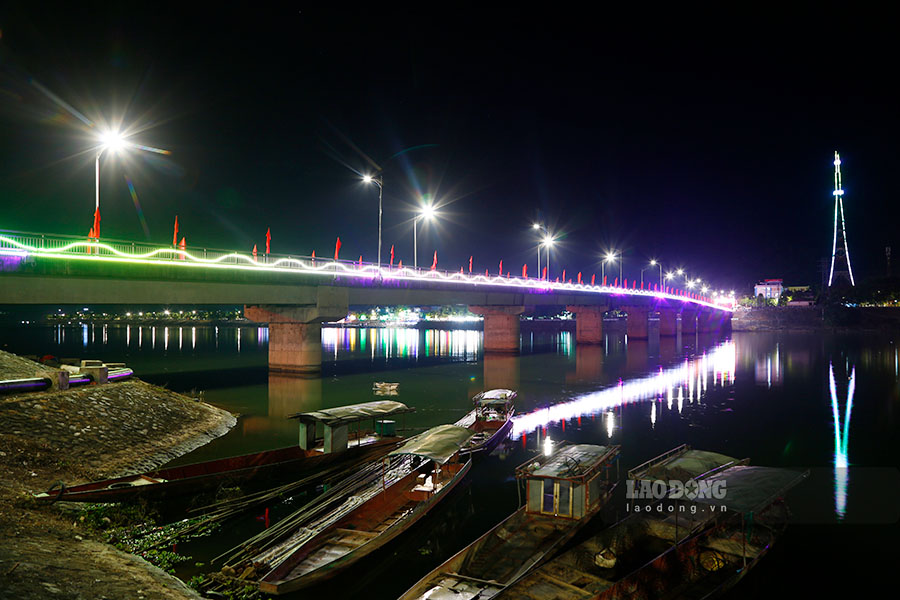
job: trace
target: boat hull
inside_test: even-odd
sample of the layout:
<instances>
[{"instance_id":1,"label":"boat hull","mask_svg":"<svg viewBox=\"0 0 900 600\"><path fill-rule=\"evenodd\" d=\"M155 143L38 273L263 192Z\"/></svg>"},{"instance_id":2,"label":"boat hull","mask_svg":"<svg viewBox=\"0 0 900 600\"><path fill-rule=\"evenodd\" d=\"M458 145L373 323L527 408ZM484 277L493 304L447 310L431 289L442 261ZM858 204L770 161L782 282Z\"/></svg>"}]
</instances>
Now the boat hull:
<instances>
[{"instance_id":1,"label":"boat hull","mask_svg":"<svg viewBox=\"0 0 900 600\"><path fill-rule=\"evenodd\" d=\"M326 454L316 451L305 451L296 446L158 470L58 489L51 488L47 493L35 497L40 501L49 502L61 501L80 502L122 502L143 499L155 501L210 491L222 485L270 484L274 482L296 480L298 476L341 462L349 463L378 458L392 449L401 439L395 437L380 439L371 443L349 448L343 452Z\"/></svg>"},{"instance_id":2,"label":"boat hull","mask_svg":"<svg viewBox=\"0 0 900 600\"><path fill-rule=\"evenodd\" d=\"M468 460L440 490L428 499L421 502L400 522L392 526L352 551L316 569L296 578L271 581L262 580L258 583L260 591L270 594L284 594L303 589L330 579L341 573L344 569L366 556L379 549L409 529L432 509L455 488L470 470L472 462ZM353 521L353 514L350 517L330 528L327 534L346 526ZM365 509L364 505L354 512Z\"/></svg>"}]
</instances>

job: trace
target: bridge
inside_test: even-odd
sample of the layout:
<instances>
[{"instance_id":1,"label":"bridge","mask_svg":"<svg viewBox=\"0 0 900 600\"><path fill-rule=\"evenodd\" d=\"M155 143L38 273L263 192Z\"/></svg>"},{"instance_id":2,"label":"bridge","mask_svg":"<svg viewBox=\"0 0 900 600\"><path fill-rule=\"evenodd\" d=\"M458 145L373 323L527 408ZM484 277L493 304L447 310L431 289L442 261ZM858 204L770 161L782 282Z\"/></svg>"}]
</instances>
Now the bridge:
<instances>
[{"instance_id":1,"label":"bridge","mask_svg":"<svg viewBox=\"0 0 900 600\"><path fill-rule=\"evenodd\" d=\"M390 305L467 305L471 312L484 316L484 352L514 353L519 351L520 316L539 306L564 306L576 316L576 344L597 344L603 341L603 314L612 309L626 313L626 331L629 338L648 338L652 321L658 321L659 335L710 333L729 327L733 308L731 300L710 298L686 290L626 281L599 281L547 279L418 268L292 255L265 254L258 256L222 250L154 246L125 241L86 239L68 236L0 231L0 304L197 304L244 305L246 318L269 325L269 368L274 371L310 373L321 369L321 323L343 319L351 306Z\"/></svg>"}]
</instances>

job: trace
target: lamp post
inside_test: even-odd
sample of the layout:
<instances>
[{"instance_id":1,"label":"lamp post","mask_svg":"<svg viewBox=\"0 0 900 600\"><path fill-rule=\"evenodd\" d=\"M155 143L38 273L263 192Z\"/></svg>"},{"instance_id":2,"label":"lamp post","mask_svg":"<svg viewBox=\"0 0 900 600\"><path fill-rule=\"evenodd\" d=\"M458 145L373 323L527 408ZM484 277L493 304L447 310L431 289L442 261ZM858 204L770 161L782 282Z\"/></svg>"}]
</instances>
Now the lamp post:
<instances>
[{"instance_id":1,"label":"lamp post","mask_svg":"<svg viewBox=\"0 0 900 600\"><path fill-rule=\"evenodd\" d=\"M643 272L649 268L654 267L659 267L660 283L662 287L662 270L661 265L656 259L651 259L648 265L640 271L641 281L641 285L643 288L644 281L643 276Z\"/></svg>"},{"instance_id":2,"label":"lamp post","mask_svg":"<svg viewBox=\"0 0 900 600\"><path fill-rule=\"evenodd\" d=\"M379 199L378 222L378 241L377 260L379 271L381 267L382 231L383 180L381 177L375 178L370 175L365 175L362 180L366 183L373 183L377 185L379 189Z\"/></svg>"},{"instance_id":3,"label":"lamp post","mask_svg":"<svg viewBox=\"0 0 900 600\"><path fill-rule=\"evenodd\" d=\"M429 220L433 218L436 214L434 207L426 204L414 218L414 267L418 269L417 260L417 223L419 219L424 218Z\"/></svg>"},{"instance_id":4,"label":"lamp post","mask_svg":"<svg viewBox=\"0 0 900 600\"><path fill-rule=\"evenodd\" d=\"M100 160L102 155L106 150L110 153L115 153L126 148L134 148L150 152L161 154L170 154L169 151L133 143L126 140L126 136L117 131L110 130L99 134L100 147L95 160L95 216L99 217L99 212ZM97 227L95 231L95 238L99 238L99 218L96 221Z\"/></svg>"},{"instance_id":5,"label":"lamp post","mask_svg":"<svg viewBox=\"0 0 900 600\"><path fill-rule=\"evenodd\" d=\"M538 278L542 280L541 269L541 248L542 244L540 242L537 247L537 269L536 273ZM533 223L532 228L534 230L542 231L546 234L546 230L538 223Z\"/></svg>"},{"instance_id":6,"label":"lamp post","mask_svg":"<svg viewBox=\"0 0 900 600\"><path fill-rule=\"evenodd\" d=\"M550 263L550 249L553 245L554 241L553 237L548 234L544 237L542 244L546 247L547 257L546 263L547 273L547 281L549 282L551 278Z\"/></svg>"}]
</instances>

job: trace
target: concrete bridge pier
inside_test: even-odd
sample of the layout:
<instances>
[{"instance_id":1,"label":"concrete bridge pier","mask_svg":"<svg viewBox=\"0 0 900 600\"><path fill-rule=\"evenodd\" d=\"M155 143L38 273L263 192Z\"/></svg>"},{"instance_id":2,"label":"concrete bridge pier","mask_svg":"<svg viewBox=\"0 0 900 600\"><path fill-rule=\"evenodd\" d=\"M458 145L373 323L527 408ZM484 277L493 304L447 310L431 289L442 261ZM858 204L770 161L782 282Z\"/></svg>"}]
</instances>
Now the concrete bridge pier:
<instances>
[{"instance_id":1,"label":"concrete bridge pier","mask_svg":"<svg viewBox=\"0 0 900 600\"><path fill-rule=\"evenodd\" d=\"M680 326L679 313L674 309L660 307L658 311L659 315L659 332L660 336L676 336L680 331Z\"/></svg>"},{"instance_id":2,"label":"concrete bridge pier","mask_svg":"<svg viewBox=\"0 0 900 600\"><path fill-rule=\"evenodd\" d=\"M519 317L525 310L524 306L489 305L481 306L469 305L469 309L472 313L482 315L484 319L483 330L483 346L485 353L518 353L520 349L520 326Z\"/></svg>"},{"instance_id":3,"label":"concrete bridge pier","mask_svg":"<svg viewBox=\"0 0 900 600\"><path fill-rule=\"evenodd\" d=\"M626 333L629 340L634 339L648 339L648 329L649 309L644 307L636 307L630 306L626 308L627 315L626 324Z\"/></svg>"},{"instance_id":4,"label":"concrete bridge pier","mask_svg":"<svg viewBox=\"0 0 900 600\"><path fill-rule=\"evenodd\" d=\"M608 306L586 305L570 305L566 307L568 311L576 315L576 344L603 344L603 315L608 310Z\"/></svg>"},{"instance_id":5,"label":"concrete bridge pier","mask_svg":"<svg viewBox=\"0 0 900 600\"><path fill-rule=\"evenodd\" d=\"M689 334L693 335L697 332L698 312L696 309L685 308L681 313L681 332L684 334Z\"/></svg>"},{"instance_id":6,"label":"concrete bridge pier","mask_svg":"<svg viewBox=\"0 0 900 600\"><path fill-rule=\"evenodd\" d=\"M321 372L322 347L321 342L321 322L338 320L345 317L348 311L348 295L346 289L326 287L318 287L316 296L318 302L314 305L249 305L244 308L245 317L255 322L268 323L269 334L268 341L269 367L270 371L306 375Z\"/></svg>"}]
</instances>

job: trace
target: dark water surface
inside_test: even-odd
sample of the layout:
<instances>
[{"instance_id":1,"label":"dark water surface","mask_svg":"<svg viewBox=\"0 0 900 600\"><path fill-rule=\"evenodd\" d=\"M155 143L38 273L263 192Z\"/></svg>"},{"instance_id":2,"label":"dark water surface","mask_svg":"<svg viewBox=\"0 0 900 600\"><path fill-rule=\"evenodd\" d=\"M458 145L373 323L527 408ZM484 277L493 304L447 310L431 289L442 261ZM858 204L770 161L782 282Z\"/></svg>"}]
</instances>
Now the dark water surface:
<instances>
[{"instance_id":1,"label":"dark water surface","mask_svg":"<svg viewBox=\"0 0 900 600\"><path fill-rule=\"evenodd\" d=\"M684 336L649 343L610 333L604 346L577 346L571 333L523 334L522 356L483 356L480 331L393 329L323 329L323 377L303 379L267 374L267 329L255 327L24 326L0 329L0 342L8 352L125 361L144 380L180 391L203 390L206 401L242 415L233 431L173 463L181 464L295 444L297 426L284 417L292 413L373 400L372 381L399 381L399 399L417 410L398 421L408 433L456 420L470 408L470 397L485 388L508 387L519 391L514 437L503 451L475 463L468 479L416 527L379 552L361 562L328 588L334 598L395 598L419 578L512 512L518 504L513 469L536 454L548 440L622 445L621 472L682 443L751 460L751 464L810 469L810 477L789 496L795 522L760 564L728 596L734 598L778 597L809 593L832 568L860 590L883 587L898 557L896 546L900 490L897 413L900 409L900 358L895 338L889 334L739 333L730 338ZM178 550L203 563L266 526L264 521L250 516L211 538L180 545ZM621 493L604 516L608 521L624 515ZM195 569L183 568L180 574L188 578Z\"/></svg>"}]
</instances>

